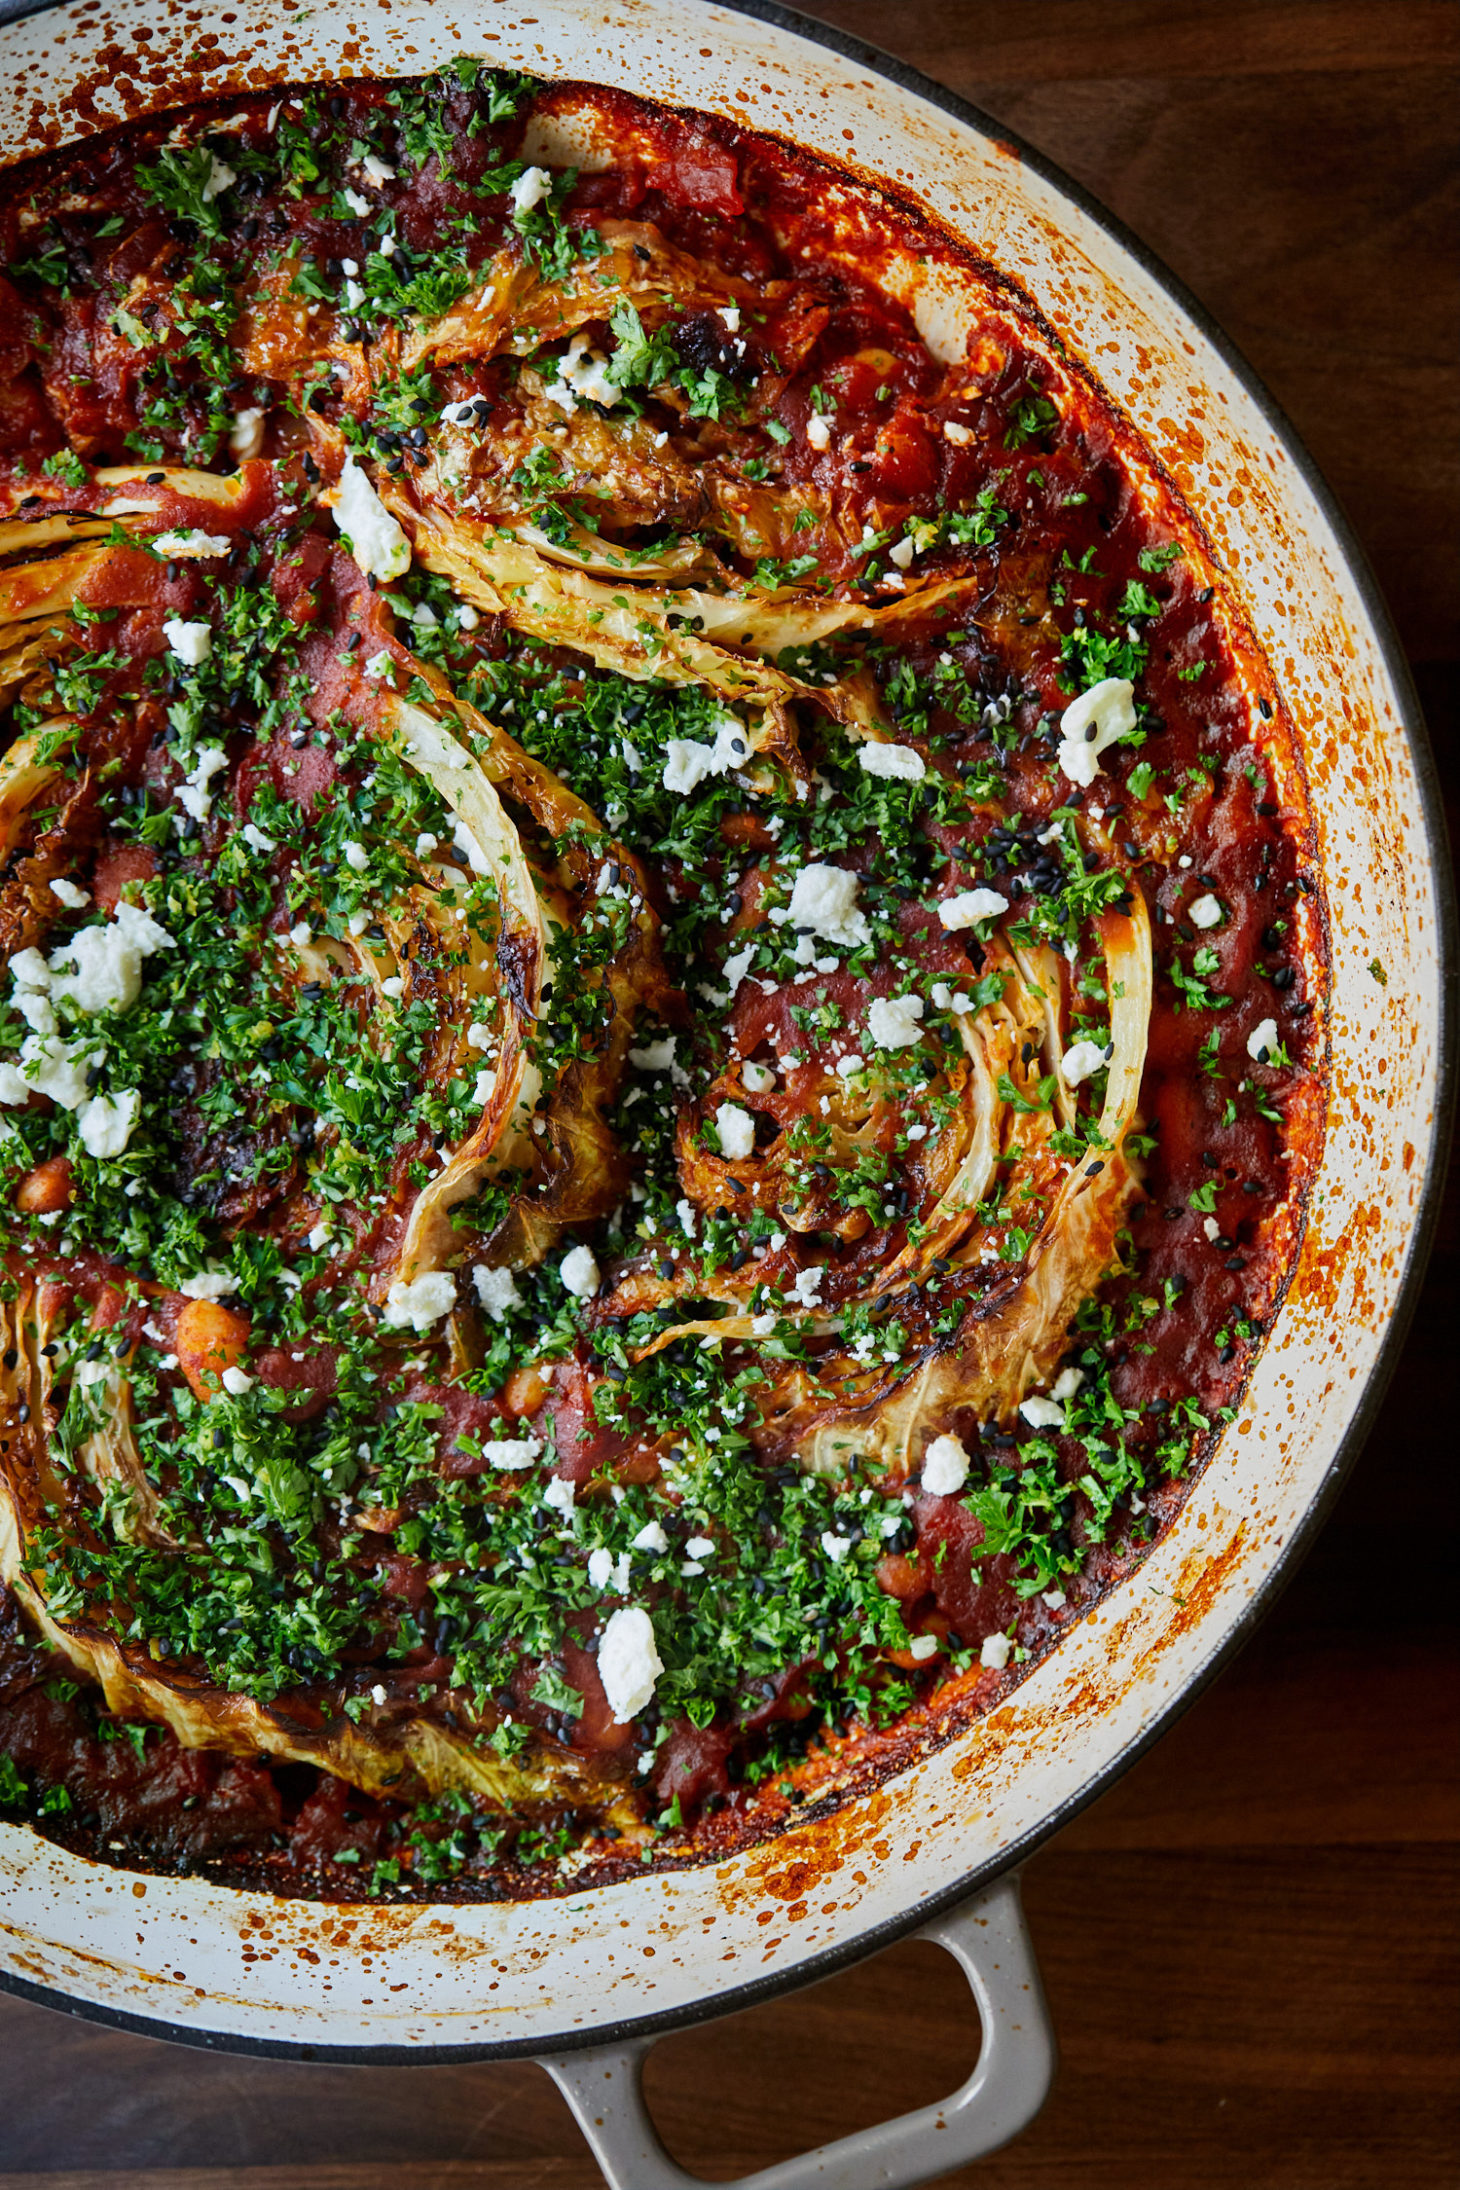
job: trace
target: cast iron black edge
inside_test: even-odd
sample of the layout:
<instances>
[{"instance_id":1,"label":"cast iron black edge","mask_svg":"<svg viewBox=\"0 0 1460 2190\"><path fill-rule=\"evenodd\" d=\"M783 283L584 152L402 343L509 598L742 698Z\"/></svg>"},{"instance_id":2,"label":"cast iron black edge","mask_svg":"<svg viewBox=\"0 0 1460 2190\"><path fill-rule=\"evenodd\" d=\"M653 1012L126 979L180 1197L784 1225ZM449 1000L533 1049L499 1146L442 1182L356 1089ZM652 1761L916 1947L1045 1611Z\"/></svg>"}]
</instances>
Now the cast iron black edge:
<instances>
[{"instance_id":1,"label":"cast iron black edge","mask_svg":"<svg viewBox=\"0 0 1460 2190\"><path fill-rule=\"evenodd\" d=\"M1395 699L1415 771L1435 893L1440 980L1436 1103L1423 1186L1396 1304L1374 1365L1326 1476L1261 1584L1202 1666L1123 1750L1061 1807L986 1862L917 1905L782 1973L765 1975L683 2006L526 2041L447 2045L349 2047L214 2033L75 1999L44 1985L0 1971L0 1990L85 2019L204 2050L282 2059L393 2067L529 2057L632 2043L723 2016L809 1986L904 1939L1023 1861L1126 1773L1191 1706L1248 1641L1292 1578L1333 1506L1380 1410L1415 1313L1439 1219L1456 1104L1457 1008L1460 1004L1460 933L1441 789L1420 703L1383 594L1343 509L1291 421L1211 313L1153 251L1081 185L1005 125L892 54L771 0L709 0L709 5L777 27L882 76L981 135L1011 146L1025 166L1078 207L1173 300L1237 379L1288 453L1331 531L1363 606ZM0 27L64 4L64 0L0 0Z\"/></svg>"}]
</instances>

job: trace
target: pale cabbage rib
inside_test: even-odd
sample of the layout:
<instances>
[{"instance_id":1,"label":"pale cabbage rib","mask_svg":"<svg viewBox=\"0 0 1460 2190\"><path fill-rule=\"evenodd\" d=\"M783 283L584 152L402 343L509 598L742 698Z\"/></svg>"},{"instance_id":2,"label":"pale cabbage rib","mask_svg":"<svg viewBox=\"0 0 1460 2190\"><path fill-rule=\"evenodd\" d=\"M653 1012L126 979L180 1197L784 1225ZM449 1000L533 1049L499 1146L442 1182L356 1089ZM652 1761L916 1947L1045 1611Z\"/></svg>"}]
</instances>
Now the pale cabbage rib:
<instances>
[{"instance_id":1,"label":"pale cabbage rib","mask_svg":"<svg viewBox=\"0 0 1460 2190\"><path fill-rule=\"evenodd\" d=\"M500 924L495 954L498 966L512 968L513 978L500 984L502 1018L492 1084L477 1125L414 1201L394 1273L407 1282L423 1271L442 1268L453 1246L451 1210L477 1192L491 1172L515 1161L531 1160L528 1127L541 1093L541 1079L522 1052L525 1026L539 1015L547 954L543 915L525 854L491 781L470 752L423 708L392 693L381 699L382 721L397 737L407 761L429 781L467 837L472 868L497 882ZM478 956L468 939L468 961Z\"/></svg>"},{"instance_id":2,"label":"pale cabbage rib","mask_svg":"<svg viewBox=\"0 0 1460 2190\"><path fill-rule=\"evenodd\" d=\"M457 1730L423 1718L354 1723L343 1715L316 1730L284 1703L277 1708L152 1658L146 1642L124 1637L125 1606L53 1610L33 1541L74 1480L57 1466L42 1429L46 1400L60 1397L52 1365L41 1349L62 1339L65 1326L59 1291L24 1280L15 1299L0 1306L0 1416L0 1581L12 1591L46 1642L101 1691L107 1708L118 1716L150 1718L170 1727L182 1745L319 1766L372 1794L403 1800L459 1788L501 1812L548 1800L603 1800L614 1793L571 1753L525 1762L505 1761L480 1738L495 1721L473 1722L463 1695L452 1700L463 1725ZM78 1450L85 1475L120 1486L118 1539L146 1543L162 1555L186 1556L159 1517L167 1503L116 1433L99 1429ZM131 1390L119 1369L96 1388L108 1413L127 1416ZM89 1521L103 1541L106 1524L98 1507L89 1508ZM22 1400L32 1408L29 1423L18 1419Z\"/></svg>"}]
</instances>

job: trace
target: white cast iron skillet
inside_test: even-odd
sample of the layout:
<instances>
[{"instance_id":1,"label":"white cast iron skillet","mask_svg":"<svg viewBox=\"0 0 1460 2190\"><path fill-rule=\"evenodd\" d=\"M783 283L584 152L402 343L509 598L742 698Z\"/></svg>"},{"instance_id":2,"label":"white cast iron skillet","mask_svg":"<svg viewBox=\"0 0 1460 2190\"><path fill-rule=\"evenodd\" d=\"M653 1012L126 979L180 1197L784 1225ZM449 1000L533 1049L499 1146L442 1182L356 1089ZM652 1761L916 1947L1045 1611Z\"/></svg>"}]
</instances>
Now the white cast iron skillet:
<instances>
[{"instance_id":1,"label":"white cast iron skillet","mask_svg":"<svg viewBox=\"0 0 1460 2190\"><path fill-rule=\"evenodd\" d=\"M286 0L232 0L226 13L147 0L76 0L0 27L0 160L200 97L284 80L418 73L465 53L553 78L594 80L762 127L909 191L1028 292L1070 351L1087 360L1187 497L1264 643L1299 730L1332 926L1332 1082L1324 1153L1301 1261L1237 1416L1174 1526L1135 1576L1081 1622L992 1718L843 1811L715 1867L637 1879L577 1900L421 1910L281 1902L188 1878L134 1877L56 1849L25 1828L0 1826L0 1985L150 2035L246 2051L383 2063L537 2054L559 2080L614 2190L662 2190L691 2181L661 2151L639 2097L638 2068L653 2034L807 1982L918 1929L952 1949L970 1975L985 2030L979 2069L954 2099L754 2178L759 2190L908 2185L989 2151L1032 2119L1048 2086L1054 2051L1011 1869L1132 1761L1247 1637L1326 1511L1376 1409L1418 1286L1443 1171L1452 1035L1453 923L1440 809L1417 709L1385 611L1344 523L1291 430L1224 339L1167 273L1099 208L985 117L887 57L760 1L734 10L690 0L527 0L461 0L458 13L407 0L295 10ZM958 294L949 288L918 305L929 339L961 349Z\"/></svg>"}]
</instances>

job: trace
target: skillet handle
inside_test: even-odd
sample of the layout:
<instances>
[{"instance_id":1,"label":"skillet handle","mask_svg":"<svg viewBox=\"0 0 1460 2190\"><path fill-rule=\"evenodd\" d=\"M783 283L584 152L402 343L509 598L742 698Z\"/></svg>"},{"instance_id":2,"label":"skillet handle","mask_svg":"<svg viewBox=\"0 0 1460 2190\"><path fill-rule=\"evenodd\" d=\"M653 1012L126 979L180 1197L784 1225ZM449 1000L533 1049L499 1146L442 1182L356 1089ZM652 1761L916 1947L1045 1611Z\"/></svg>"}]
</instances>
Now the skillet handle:
<instances>
[{"instance_id":1,"label":"skillet handle","mask_svg":"<svg viewBox=\"0 0 1460 2190\"><path fill-rule=\"evenodd\" d=\"M968 2080L947 2099L734 2181L734 2190L904 2190L954 2170L1004 2145L1032 2122L1048 2095L1056 2064L1056 2044L1033 1948L1022 1911L1017 1874L1011 1874L979 1896L925 1926L917 1936L943 1946L962 1966L974 1996L983 2030L980 2057ZM654 2042L652 2038L540 2061L563 2093L611 2190L698 2190L704 2179L687 2173L666 2153L647 2110L641 2071Z\"/></svg>"}]
</instances>

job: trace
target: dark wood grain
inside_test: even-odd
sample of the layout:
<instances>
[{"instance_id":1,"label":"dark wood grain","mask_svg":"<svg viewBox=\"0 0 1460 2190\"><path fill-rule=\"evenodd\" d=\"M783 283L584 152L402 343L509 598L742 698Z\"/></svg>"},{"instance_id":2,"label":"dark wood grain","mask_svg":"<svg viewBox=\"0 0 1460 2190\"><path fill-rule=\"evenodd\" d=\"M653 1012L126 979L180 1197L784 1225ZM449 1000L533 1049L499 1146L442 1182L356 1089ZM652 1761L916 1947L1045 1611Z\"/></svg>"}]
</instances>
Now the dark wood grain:
<instances>
[{"instance_id":1,"label":"dark wood grain","mask_svg":"<svg viewBox=\"0 0 1460 2190\"><path fill-rule=\"evenodd\" d=\"M1060 2082L1040 2122L1011 2150L949 2182L1005 2190L1453 2190L1460 2181L1459 1969L1460 1709L1454 1630L1437 1622L1459 1526L1455 1468L1455 1332L1460 1326L1460 1223L1453 1198L1429 1283L1389 1399L1327 1530L1280 1606L1243 1657L1147 1758L1029 1865L1026 1894L1064 2052ZM908 0L895 12L866 0L825 0L816 13L896 51L991 112L1075 174L1164 256L1238 341L1289 411L1351 513L1414 657L1449 792L1460 784L1460 608L1454 515L1460 444L1460 156L1460 10L1434 0ZM192 2054L0 1999L0 2190L588 2190L598 2180L548 2080L531 2065L380 2071L306 2067ZM961 1980L937 1951L910 1945L799 1997L664 2043L653 2058L650 2093L667 2138L684 2162L718 2180L955 2086L976 2044Z\"/></svg>"}]
</instances>

